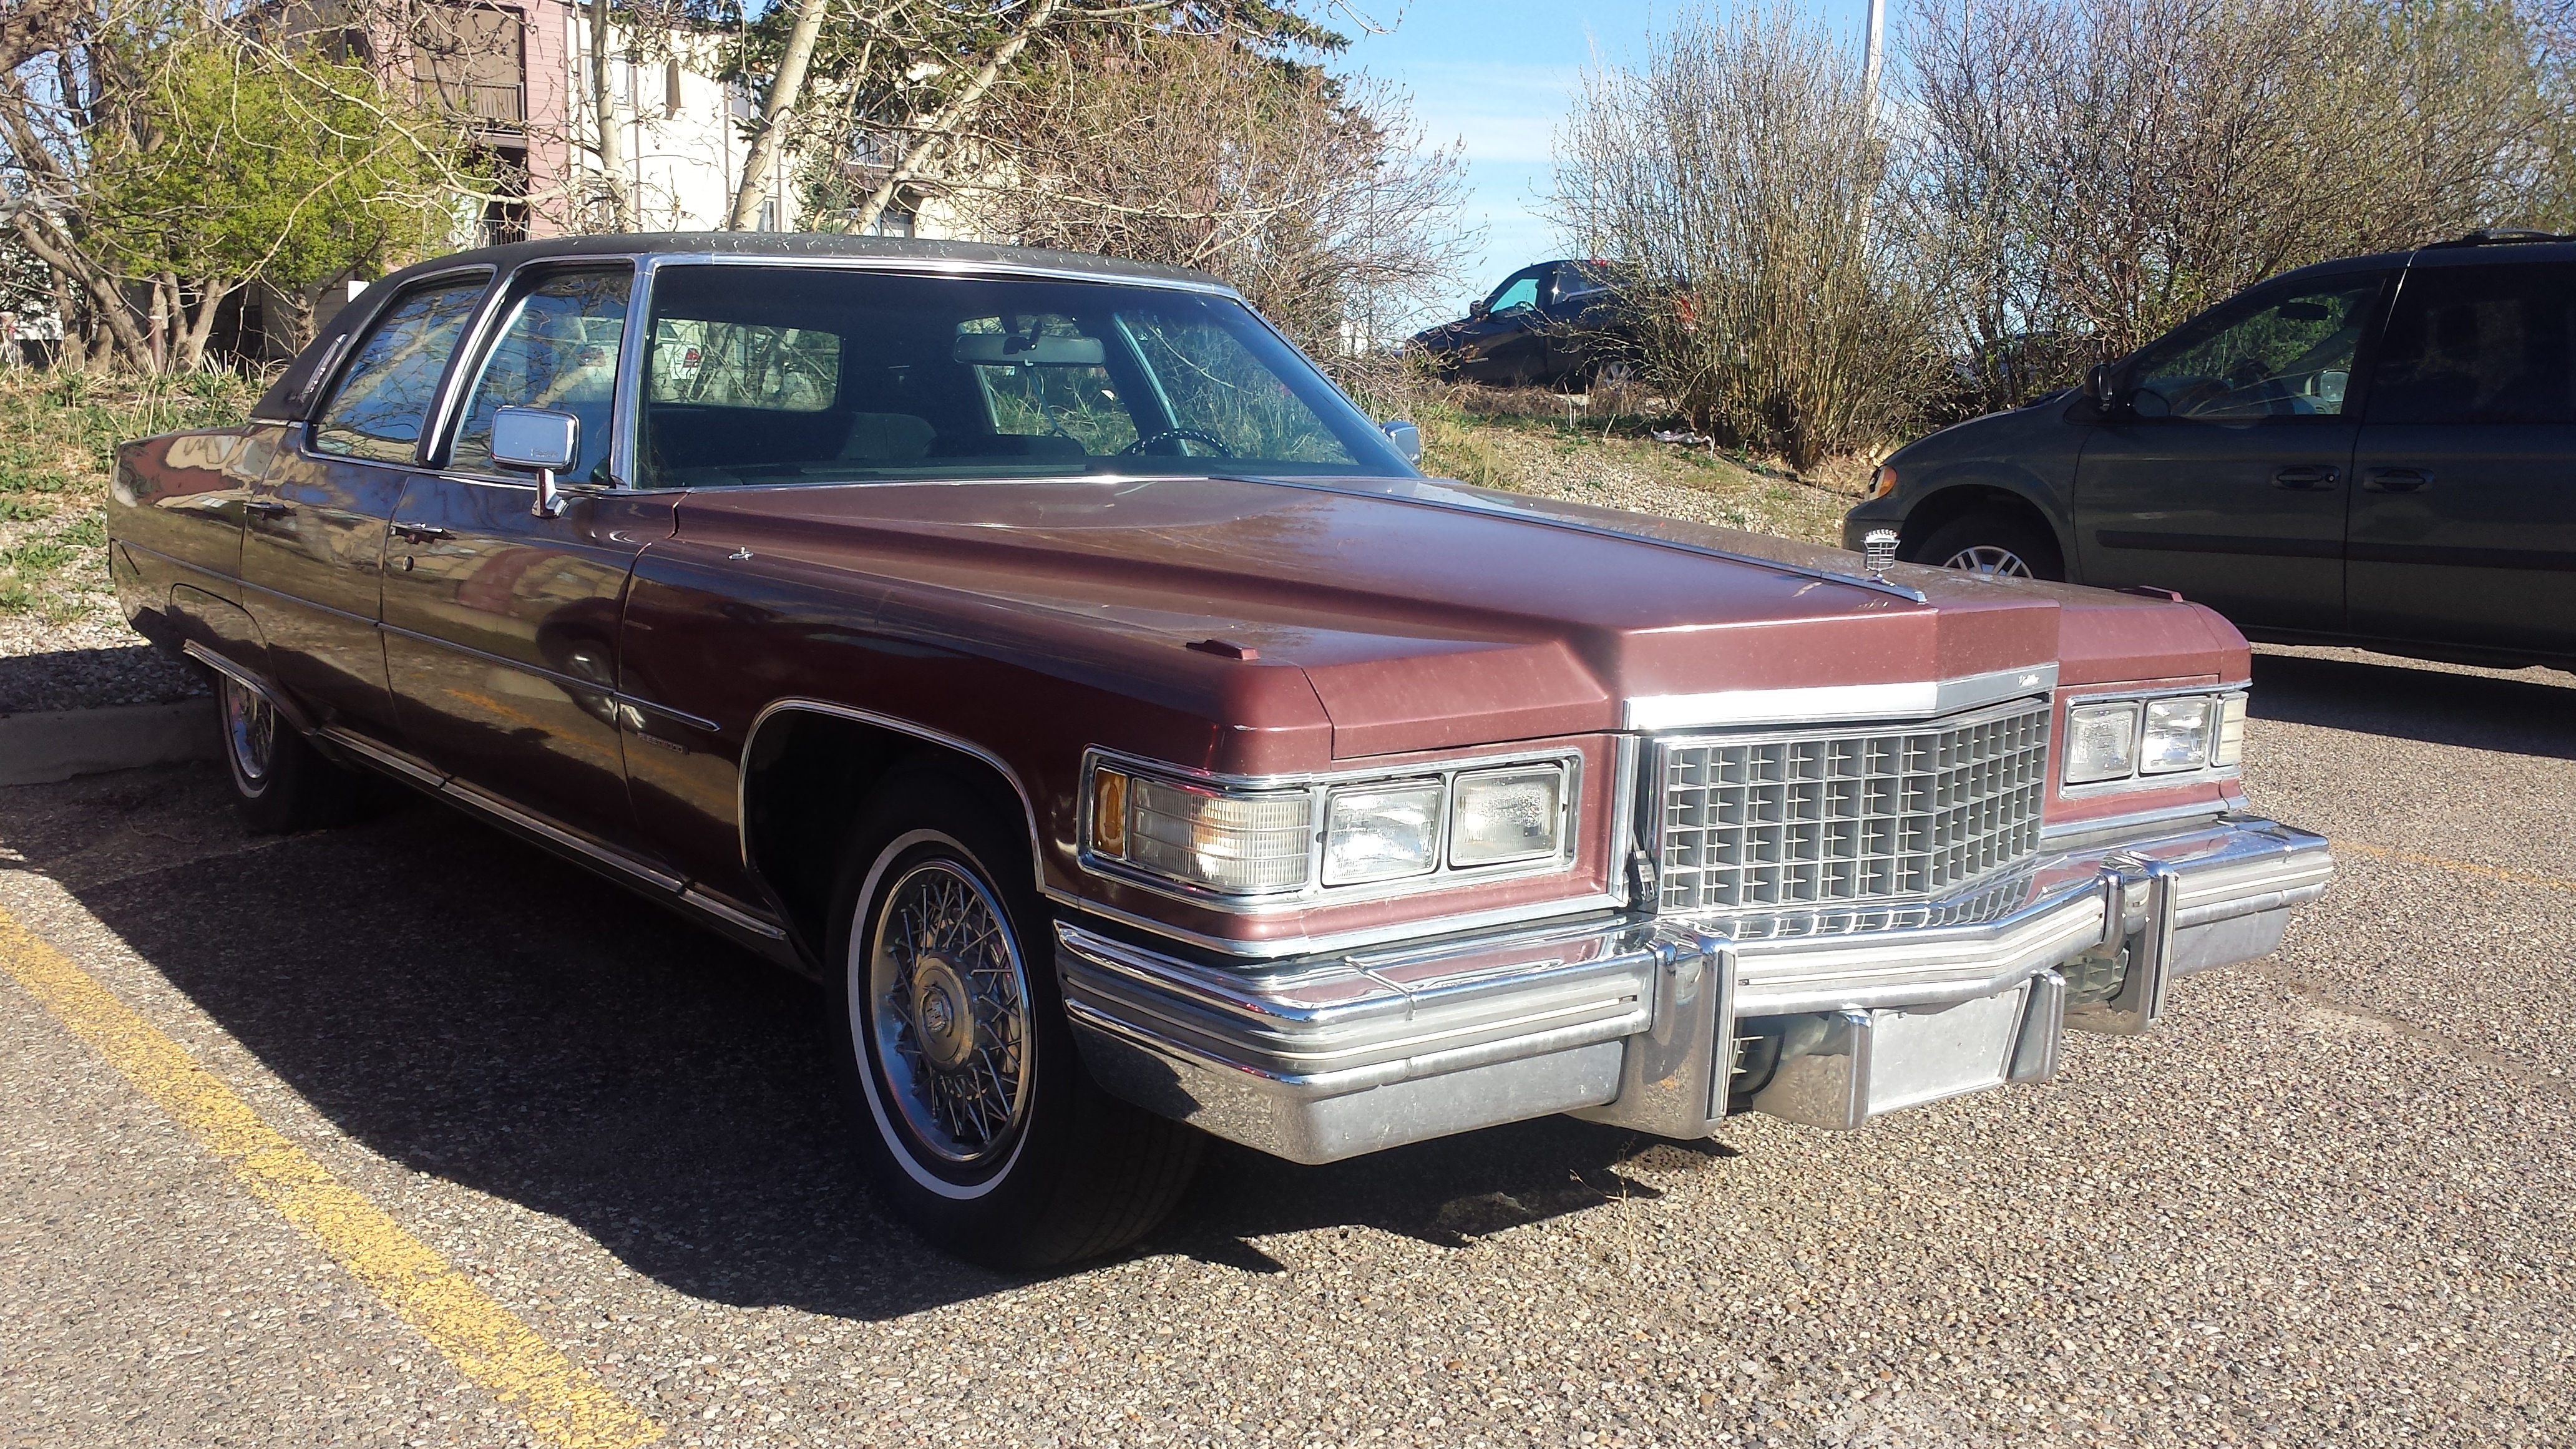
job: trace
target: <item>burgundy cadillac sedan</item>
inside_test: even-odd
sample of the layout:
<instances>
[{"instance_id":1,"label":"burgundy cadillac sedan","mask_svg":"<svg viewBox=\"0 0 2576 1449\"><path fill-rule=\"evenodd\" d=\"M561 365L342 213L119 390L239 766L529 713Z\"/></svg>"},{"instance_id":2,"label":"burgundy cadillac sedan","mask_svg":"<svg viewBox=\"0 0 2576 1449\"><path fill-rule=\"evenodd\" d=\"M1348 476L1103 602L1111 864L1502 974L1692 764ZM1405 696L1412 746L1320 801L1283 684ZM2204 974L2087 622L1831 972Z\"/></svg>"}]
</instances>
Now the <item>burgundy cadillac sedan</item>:
<instances>
[{"instance_id":1,"label":"burgundy cadillac sedan","mask_svg":"<svg viewBox=\"0 0 2576 1449\"><path fill-rule=\"evenodd\" d=\"M1176 1201L1207 1132L1312 1163L1555 1112L1691 1139L1748 1109L1841 1130L1918 1103L2051 1076L2064 1030L2146 1031L2177 975L2265 954L2332 871L2322 839L2249 813L2239 775L2250 661L2237 631L2193 603L1905 566L1716 529L1488 492L1422 477L1407 425L1373 423L1222 283L1190 272L1009 248L820 237L668 235L533 243L455 255L385 278L344 311L238 428L152 437L122 450L109 529L120 595L135 626L218 677L231 781L254 824L289 831L342 818L359 771L385 775L467 810L820 981L855 1138L886 1206L950 1251L997 1263L1061 1263L1133 1241Z\"/></svg>"}]
</instances>

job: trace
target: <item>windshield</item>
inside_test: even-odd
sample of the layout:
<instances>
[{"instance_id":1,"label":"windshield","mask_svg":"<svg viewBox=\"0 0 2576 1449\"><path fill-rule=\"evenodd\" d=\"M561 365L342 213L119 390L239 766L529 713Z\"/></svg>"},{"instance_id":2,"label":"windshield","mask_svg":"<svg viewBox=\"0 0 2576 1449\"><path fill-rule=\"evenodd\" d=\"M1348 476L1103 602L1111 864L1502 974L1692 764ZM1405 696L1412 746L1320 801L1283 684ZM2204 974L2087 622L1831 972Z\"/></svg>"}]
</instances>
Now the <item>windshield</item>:
<instances>
[{"instance_id":1,"label":"windshield","mask_svg":"<svg viewBox=\"0 0 2576 1449\"><path fill-rule=\"evenodd\" d=\"M1382 432L1242 305L1224 297L1117 284L915 276L850 269L686 264L654 275L641 415L641 486L684 487L881 479L1075 476L1108 473L1414 476Z\"/></svg>"}]
</instances>

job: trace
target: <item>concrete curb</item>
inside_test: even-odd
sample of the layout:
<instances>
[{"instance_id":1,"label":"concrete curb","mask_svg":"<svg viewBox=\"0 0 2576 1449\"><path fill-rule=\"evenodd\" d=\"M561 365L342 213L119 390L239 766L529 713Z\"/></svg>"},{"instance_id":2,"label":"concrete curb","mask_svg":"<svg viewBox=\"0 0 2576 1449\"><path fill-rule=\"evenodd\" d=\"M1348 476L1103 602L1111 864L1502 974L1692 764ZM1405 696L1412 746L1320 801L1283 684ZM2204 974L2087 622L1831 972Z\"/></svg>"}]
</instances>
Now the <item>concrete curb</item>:
<instances>
[{"instance_id":1,"label":"concrete curb","mask_svg":"<svg viewBox=\"0 0 2576 1449\"><path fill-rule=\"evenodd\" d=\"M214 700L202 697L164 704L125 706L0 716L0 786L55 783L80 775L177 762L217 758L219 741Z\"/></svg>"}]
</instances>

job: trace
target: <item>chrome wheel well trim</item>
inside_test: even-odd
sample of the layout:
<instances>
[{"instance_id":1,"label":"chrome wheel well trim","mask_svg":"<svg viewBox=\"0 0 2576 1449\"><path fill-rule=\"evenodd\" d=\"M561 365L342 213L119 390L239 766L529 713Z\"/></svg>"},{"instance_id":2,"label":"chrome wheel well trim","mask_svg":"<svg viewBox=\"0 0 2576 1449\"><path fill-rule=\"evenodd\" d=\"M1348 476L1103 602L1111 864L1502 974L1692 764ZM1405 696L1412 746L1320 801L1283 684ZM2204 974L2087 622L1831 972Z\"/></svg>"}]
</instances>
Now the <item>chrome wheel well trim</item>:
<instances>
[{"instance_id":1,"label":"chrome wheel well trim","mask_svg":"<svg viewBox=\"0 0 2576 1449\"><path fill-rule=\"evenodd\" d=\"M1021 805L1030 849L1029 865L1039 891L1047 895L1043 861L1043 840L1033 800L1018 772L996 754L961 737L900 717L809 697L791 696L774 700L759 710L745 732L736 773L737 844L745 871L767 889L768 883L754 859L748 835L750 762L761 731L775 716L787 713L803 713L841 719L886 730L960 753L993 770L1006 782Z\"/></svg>"},{"instance_id":2,"label":"chrome wheel well trim","mask_svg":"<svg viewBox=\"0 0 2576 1449\"><path fill-rule=\"evenodd\" d=\"M315 730L308 717L254 671L224 656L209 646L192 639L183 642L182 653L258 696L300 733L312 734Z\"/></svg>"}]
</instances>

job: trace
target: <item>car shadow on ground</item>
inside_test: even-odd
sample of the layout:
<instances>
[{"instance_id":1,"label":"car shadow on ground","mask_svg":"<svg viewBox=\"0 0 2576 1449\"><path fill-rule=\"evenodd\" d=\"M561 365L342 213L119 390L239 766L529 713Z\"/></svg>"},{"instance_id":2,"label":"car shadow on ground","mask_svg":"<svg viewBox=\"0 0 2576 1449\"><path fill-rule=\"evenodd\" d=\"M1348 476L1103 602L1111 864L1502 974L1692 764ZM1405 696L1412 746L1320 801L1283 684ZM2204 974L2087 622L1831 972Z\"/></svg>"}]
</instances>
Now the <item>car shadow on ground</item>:
<instances>
[{"instance_id":1,"label":"car shadow on ground","mask_svg":"<svg viewBox=\"0 0 2576 1449\"><path fill-rule=\"evenodd\" d=\"M0 843L70 888L82 904L338 1128L384 1159L567 1220L637 1271L683 1293L716 1301L876 1319L973 1298L1015 1281L944 1258L875 1210L846 1144L819 1031L820 989L672 918L631 894L426 801L408 801L361 825L262 844L236 836L216 771L146 771L77 784L86 804L29 825L0 794ZM1618 1163L1654 1140L1565 1118L1522 1124L1312 1169L1218 1142L1182 1210L1137 1252L1179 1254L1258 1272L1281 1268L1254 1240L1303 1230L1366 1226L1443 1245L1653 1192L1619 1173ZM178 864L99 863L102 840L190 842Z\"/></svg>"},{"instance_id":2,"label":"car shadow on ground","mask_svg":"<svg viewBox=\"0 0 2576 1449\"><path fill-rule=\"evenodd\" d=\"M2511 678L2451 672L2394 658L2346 659L2259 652L2254 656L2250 710L2255 717L2453 746L2558 759L2576 759L2576 676L2553 670L2529 670Z\"/></svg>"}]
</instances>

